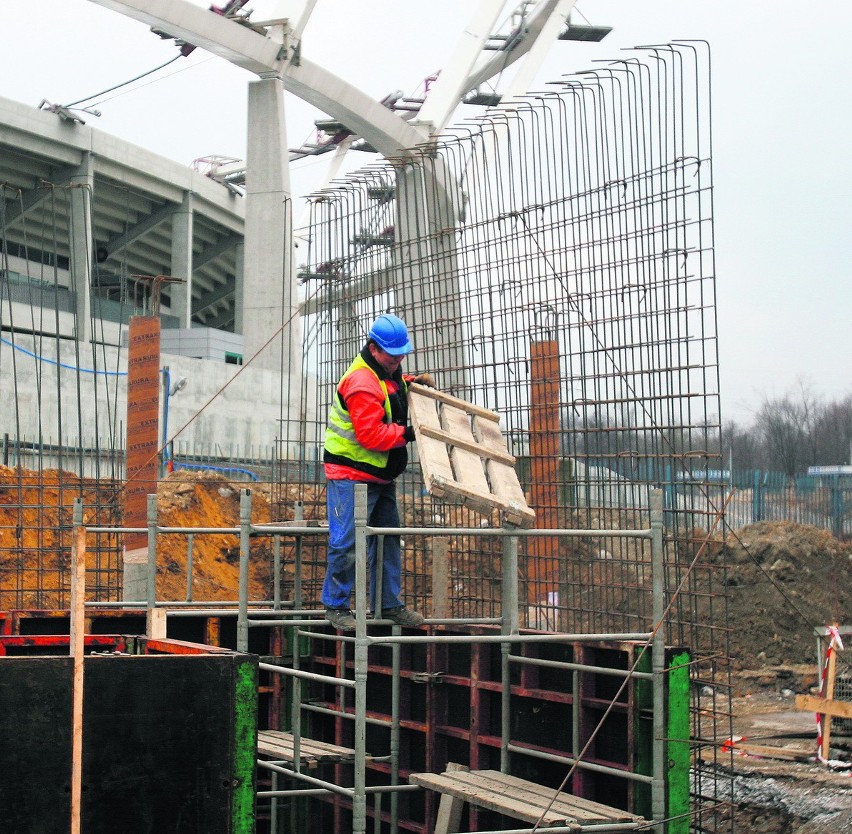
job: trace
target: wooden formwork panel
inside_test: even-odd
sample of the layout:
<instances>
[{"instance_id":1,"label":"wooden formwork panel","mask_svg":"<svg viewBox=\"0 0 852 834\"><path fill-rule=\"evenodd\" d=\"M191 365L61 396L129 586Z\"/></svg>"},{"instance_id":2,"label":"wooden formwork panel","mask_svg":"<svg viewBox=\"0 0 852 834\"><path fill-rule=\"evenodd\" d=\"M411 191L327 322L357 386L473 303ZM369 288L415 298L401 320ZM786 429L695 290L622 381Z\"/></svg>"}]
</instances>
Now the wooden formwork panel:
<instances>
[{"instance_id":1,"label":"wooden formwork panel","mask_svg":"<svg viewBox=\"0 0 852 834\"><path fill-rule=\"evenodd\" d=\"M409 409L426 487L431 495L485 513L499 510L504 521L524 528L533 526L536 513L528 506L514 469L515 459L508 451L505 439L500 429L498 414L432 388L414 384L409 387Z\"/></svg>"}]
</instances>

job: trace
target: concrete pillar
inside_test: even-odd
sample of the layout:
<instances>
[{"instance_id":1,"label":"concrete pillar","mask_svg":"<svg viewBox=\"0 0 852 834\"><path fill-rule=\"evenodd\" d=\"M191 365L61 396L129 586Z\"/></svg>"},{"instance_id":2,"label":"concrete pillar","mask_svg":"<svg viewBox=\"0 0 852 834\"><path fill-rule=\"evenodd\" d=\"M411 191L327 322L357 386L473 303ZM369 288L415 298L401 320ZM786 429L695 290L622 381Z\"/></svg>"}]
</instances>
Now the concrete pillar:
<instances>
[{"instance_id":1,"label":"concrete pillar","mask_svg":"<svg viewBox=\"0 0 852 834\"><path fill-rule=\"evenodd\" d=\"M439 371L438 382L442 389L464 399L470 399L460 297L458 256L455 231L461 195L441 156L426 156L397 170L396 192L395 251L399 277L395 286L402 288L397 299L400 314L413 331L415 353L407 362L406 371Z\"/></svg>"},{"instance_id":2,"label":"concrete pillar","mask_svg":"<svg viewBox=\"0 0 852 834\"><path fill-rule=\"evenodd\" d=\"M182 279L183 283L172 284L170 288L171 306L170 314L177 317L181 328L191 328L192 304L193 240L193 194L187 190L184 194L180 208L175 211L172 217L171 277Z\"/></svg>"},{"instance_id":3,"label":"concrete pillar","mask_svg":"<svg viewBox=\"0 0 852 834\"><path fill-rule=\"evenodd\" d=\"M93 156L90 152L85 152L78 173L71 177L70 235L70 275L71 289L75 293L76 309L76 338L82 342L91 342L91 281L93 258L93 241L92 210L94 185Z\"/></svg>"},{"instance_id":4,"label":"concrete pillar","mask_svg":"<svg viewBox=\"0 0 852 834\"><path fill-rule=\"evenodd\" d=\"M234 312L235 316L234 321L234 332L241 335L244 335L244 266L245 248L244 243L240 242L235 248L234 300L235 307Z\"/></svg>"},{"instance_id":5,"label":"concrete pillar","mask_svg":"<svg viewBox=\"0 0 852 834\"><path fill-rule=\"evenodd\" d=\"M560 457L560 410L556 404L560 402L559 343L554 338L530 341L530 418L529 432L530 466L530 504L536 512L535 526L542 529L563 527L559 509ZM534 588L535 597L529 601L539 606L556 606L556 601L548 596L558 590L559 540L552 538L533 538L529 543L528 577ZM546 623L551 627L555 626L554 618ZM547 612L547 608L539 608L539 614Z\"/></svg>"},{"instance_id":6,"label":"concrete pillar","mask_svg":"<svg viewBox=\"0 0 852 834\"><path fill-rule=\"evenodd\" d=\"M288 155L282 81L276 78L263 78L249 83L246 194L246 211L242 306L242 329L244 340L244 361L290 377L282 381L282 390L296 392L291 402L284 403L281 439L288 444L299 437L299 401L302 356L301 332L292 248L292 201L288 164Z\"/></svg>"}]
</instances>

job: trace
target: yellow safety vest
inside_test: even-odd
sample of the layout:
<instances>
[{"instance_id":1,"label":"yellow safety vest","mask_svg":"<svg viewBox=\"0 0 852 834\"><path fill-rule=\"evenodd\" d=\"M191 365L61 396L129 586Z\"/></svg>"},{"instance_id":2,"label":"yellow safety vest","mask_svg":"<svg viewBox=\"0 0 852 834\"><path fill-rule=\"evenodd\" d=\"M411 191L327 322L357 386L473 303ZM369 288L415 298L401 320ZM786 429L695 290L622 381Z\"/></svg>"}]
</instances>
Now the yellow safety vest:
<instances>
[{"instance_id":1,"label":"yellow safety vest","mask_svg":"<svg viewBox=\"0 0 852 834\"><path fill-rule=\"evenodd\" d=\"M353 361L341 378L330 409L325 435L324 447L326 451L335 456L344 458L352 463L353 468L371 471L377 475L387 466L389 451L368 450L358 443L349 413L340 405L339 386L352 372L366 368L375 376L384 394L385 423L392 423L392 411L387 385L359 354ZM406 386L403 381L403 395Z\"/></svg>"}]
</instances>

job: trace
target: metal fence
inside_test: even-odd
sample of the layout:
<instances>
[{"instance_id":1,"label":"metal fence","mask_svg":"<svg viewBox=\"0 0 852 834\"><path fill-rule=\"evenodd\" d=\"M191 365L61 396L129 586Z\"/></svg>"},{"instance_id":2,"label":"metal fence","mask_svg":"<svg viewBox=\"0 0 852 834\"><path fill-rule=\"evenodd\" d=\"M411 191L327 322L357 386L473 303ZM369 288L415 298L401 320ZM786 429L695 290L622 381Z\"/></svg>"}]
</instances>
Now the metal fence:
<instances>
[{"instance_id":1,"label":"metal fence","mask_svg":"<svg viewBox=\"0 0 852 834\"><path fill-rule=\"evenodd\" d=\"M806 476L790 479L784 473L756 470L725 471L722 475L734 492L728 507L726 520L729 527L735 529L761 521L788 521L829 530L836 538L847 539L852 537L852 483L849 478L817 476Z\"/></svg>"},{"instance_id":2,"label":"metal fence","mask_svg":"<svg viewBox=\"0 0 852 834\"><path fill-rule=\"evenodd\" d=\"M122 480L125 476L126 457L123 446L109 447L103 445L96 439L79 441L74 439L59 444L51 438L33 439L13 437L5 432L0 445L0 462L7 467L21 467L34 471L58 469L72 473L82 478L99 480L106 479ZM166 456L169 471L184 469L218 472L235 481L256 481L269 482L278 475L280 465L276 467L276 450L274 445L252 445L247 448L235 443L195 442L177 440L170 447Z\"/></svg>"}]
</instances>

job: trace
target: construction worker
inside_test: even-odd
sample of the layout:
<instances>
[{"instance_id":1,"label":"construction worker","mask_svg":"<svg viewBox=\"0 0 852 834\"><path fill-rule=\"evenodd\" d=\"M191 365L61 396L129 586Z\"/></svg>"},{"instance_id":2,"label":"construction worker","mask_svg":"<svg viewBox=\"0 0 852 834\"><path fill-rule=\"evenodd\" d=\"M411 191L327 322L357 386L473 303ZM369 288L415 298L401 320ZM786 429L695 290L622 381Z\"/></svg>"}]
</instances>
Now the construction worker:
<instances>
[{"instance_id":1,"label":"construction worker","mask_svg":"<svg viewBox=\"0 0 852 834\"><path fill-rule=\"evenodd\" d=\"M355 619L350 609L350 601L355 579L354 491L356 483L366 483L368 492L368 524L379 527L400 527L394 479L406 469L408 457L406 445L414 439L414 429L407 424L407 384L412 381L435 387L431 374L403 375L401 369L402 360L413 349L405 323L395 315L385 314L378 317L370 328L367 342L339 381L330 411L325 436L324 452L329 528L327 567L321 598L326 610L326 619L338 630L355 630ZM402 626L417 627L425 621L422 615L404 607L400 599L401 583L400 536L388 535L383 537L382 600L376 601L376 536L368 538L368 555L371 608L374 614Z\"/></svg>"}]
</instances>

